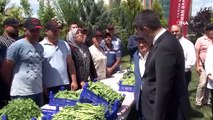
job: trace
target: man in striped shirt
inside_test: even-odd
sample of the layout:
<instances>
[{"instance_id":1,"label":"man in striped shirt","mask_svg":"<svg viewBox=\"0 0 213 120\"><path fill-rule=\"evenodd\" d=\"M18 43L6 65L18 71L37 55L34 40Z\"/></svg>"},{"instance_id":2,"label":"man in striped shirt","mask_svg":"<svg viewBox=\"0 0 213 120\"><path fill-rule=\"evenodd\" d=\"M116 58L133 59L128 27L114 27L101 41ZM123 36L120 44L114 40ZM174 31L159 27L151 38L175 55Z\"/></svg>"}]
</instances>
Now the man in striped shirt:
<instances>
[{"instance_id":1,"label":"man in striped shirt","mask_svg":"<svg viewBox=\"0 0 213 120\"><path fill-rule=\"evenodd\" d=\"M107 58L107 76L110 76L120 70L121 54L120 49L115 47L115 46L112 42L112 36L108 31L106 34L105 32L104 39L104 44L100 47L102 47Z\"/></svg>"},{"instance_id":2,"label":"man in striped shirt","mask_svg":"<svg viewBox=\"0 0 213 120\"><path fill-rule=\"evenodd\" d=\"M4 60L5 60L6 52L7 48L14 42L15 42L17 37L18 37L20 23L17 19L11 18L7 18L3 23L4 33L1 37L0 35L0 86L1 90L0 95L0 108L7 104L7 101L10 100L10 86L8 86L5 82L3 78L3 74L5 74L1 71L3 71L2 65Z\"/></svg>"},{"instance_id":3,"label":"man in striped shirt","mask_svg":"<svg viewBox=\"0 0 213 120\"><path fill-rule=\"evenodd\" d=\"M7 18L3 23L4 33L1 37L0 35L0 45L4 45L2 46L8 47L14 42L15 42L18 37L19 31L20 23L17 19L13 18Z\"/></svg>"}]
</instances>

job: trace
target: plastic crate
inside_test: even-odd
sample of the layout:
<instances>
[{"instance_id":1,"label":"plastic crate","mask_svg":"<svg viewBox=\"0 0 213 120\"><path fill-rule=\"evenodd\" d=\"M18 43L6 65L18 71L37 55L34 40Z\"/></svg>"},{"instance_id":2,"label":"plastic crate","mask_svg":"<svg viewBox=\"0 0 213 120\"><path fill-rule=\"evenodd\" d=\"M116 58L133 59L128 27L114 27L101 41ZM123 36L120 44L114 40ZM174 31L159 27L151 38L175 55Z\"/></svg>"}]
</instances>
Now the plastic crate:
<instances>
[{"instance_id":1,"label":"plastic crate","mask_svg":"<svg viewBox=\"0 0 213 120\"><path fill-rule=\"evenodd\" d=\"M53 118L50 116L43 116L41 119L42 120L51 120ZM7 120L7 116L5 115L4 114L1 118L1 120ZM32 118L29 120L38 120L36 118ZM39 119L39 120L40 120L40 119Z\"/></svg>"},{"instance_id":2,"label":"plastic crate","mask_svg":"<svg viewBox=\"0 0 213 120\"><path fill-rule=\"evenodd\" d=\"M41 109L42 114L46 116L53 116L51 115L56 114L59 110L59 106L55 106L55 109L43 109L45 108Z\"/></svg>"},{"instance_id":3,"label":"plastic crate","mask_svg":"<svg viewBox=\"0 0 213 120\"><path fill-rule=\"evenodd\" d=\"M119 87L119 91L121 91L134 92L135 90L135 86L126 85L122 85L122 81L119 81L119 85L118 83Z\"/></svg>"},{"instance_id":4,"label":"plastic crate","mask_svg":"<svg viewBox=\"0 0 213 120\"><path fill-rule=\"evenodd\" d=\"M114 104L111 108L111 113L110 110L107 110L105 114L106 119L109 120L113 120L117 118L117 114L119 107L119 102L117 101L116 100Z\"/></svg>"},{"instance_id":5,"label":"plastic crate","mask_svg":"<svg viewBox=\"0 0 213 120\"><path fill-rule=\"evenodd\" d=\"M87 102L89 101L88 100L92 102L92 103L101 104L105 106L109 106L111 104L109 102L102 97L97 95L93 92L87 89L88 85L88 83L86 83L83 88L82 93L80 95L80 100L79 101L83 103ZM121 100L116 100L118 101L118 105L121 106L123 99ZM87 101L85 101L86 99ZM125 95L124 96L125 98Z\"/></svg>"},{"instance_id":6,"label":"plastic crate","mask_svg":"<svg viewBox=\"0 0 213 120\"><path fill-rule=\"evenodd\" d=\"M52 106L63 106L61 107L68 106L75 106L78 101L79 100L74 100L59 98L55 98L52 92L50 92L49 99L49 105Z\"/></svg>"}]
</instances>

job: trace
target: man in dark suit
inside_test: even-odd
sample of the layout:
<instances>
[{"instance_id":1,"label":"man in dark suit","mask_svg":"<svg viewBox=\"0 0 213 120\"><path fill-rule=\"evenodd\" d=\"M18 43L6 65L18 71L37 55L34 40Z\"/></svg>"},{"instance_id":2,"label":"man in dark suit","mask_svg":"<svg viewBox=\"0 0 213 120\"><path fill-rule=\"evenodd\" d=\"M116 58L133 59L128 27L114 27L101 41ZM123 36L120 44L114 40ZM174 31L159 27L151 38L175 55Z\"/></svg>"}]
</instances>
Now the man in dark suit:
<instances>
[{"instance_id":1,"label":"man in dark suit","mask_svg":"<svg viewBox=\"0 0 213 120\"><path fill-rule=\"evenodd\" d=\"M149 53L145 67L145 72L143 78L142 78L144 82L142 88L143 89L141 101L142 103L142 108L143 114L146 120L185 120L189 119L189 111L190 107L189 103L187 86L184 74L184 56L182 48L180 44L176 38L169 32L164 28L162 28L160 21L157 14L151 10L144 10L136 15L133 25L136 29L139 36L143 36L147 40L152 41L152 46Z\"/></svg>"}]
</instances>

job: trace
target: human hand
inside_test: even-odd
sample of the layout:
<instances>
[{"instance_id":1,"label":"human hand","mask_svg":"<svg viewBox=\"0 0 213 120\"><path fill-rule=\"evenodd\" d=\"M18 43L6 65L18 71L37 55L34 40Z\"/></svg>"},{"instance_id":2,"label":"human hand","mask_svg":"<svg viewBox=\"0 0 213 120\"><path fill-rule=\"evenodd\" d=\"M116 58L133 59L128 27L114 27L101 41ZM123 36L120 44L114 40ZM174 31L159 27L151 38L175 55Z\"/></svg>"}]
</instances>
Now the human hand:
<instances>
[{"instance_id":1,"label":"human hand","mask_svg":"<svg viewBox=\"0 0 213 120\"><path fill-rule=\"evenodd\" d=\"M107 75L110 76L112 75L113 71L113 69L111 68L107 68Z\"/></svg>"},{"instance_id":2,"label":"human hand","mask_svg":"<svg viewBox=\"0 0 213 120\"><path fill-rule=\"evenodd\" d=\"M196 67L196 70L199 75L200 75L202 71L202 67L201 66L197 66L199 67Z\"/></svg>"},{"instance_id":3,"label":"human hand","mask_svg":"<svg viewBox=\"0 0 213 120\"><path fill-rule=\"evenodd\" d=\"M82 88L84 88L82 87L86 84L85 83L84 81L81 81L80 84Z\"/></svg>"},{"instance_id":4,"label":"human hand","mask_svg":"<svg viewBox=\"0 0 213 120\"><path fill-rule=\"evenodd\" d=\"M71 85L71 90L74 90L72 91L77 90L78 86L76 82L72 82Z\"/></svg>"},{"instance_id":5,"label":"human hand","mask_svg":"<svg viewBox=\"0 0 213 120\"><path fill-rule=\"evenodd\" d=\"M213 77L210 73L208 76L208 78L212 81L213 81Z\"/></svg>"}]
</instances>

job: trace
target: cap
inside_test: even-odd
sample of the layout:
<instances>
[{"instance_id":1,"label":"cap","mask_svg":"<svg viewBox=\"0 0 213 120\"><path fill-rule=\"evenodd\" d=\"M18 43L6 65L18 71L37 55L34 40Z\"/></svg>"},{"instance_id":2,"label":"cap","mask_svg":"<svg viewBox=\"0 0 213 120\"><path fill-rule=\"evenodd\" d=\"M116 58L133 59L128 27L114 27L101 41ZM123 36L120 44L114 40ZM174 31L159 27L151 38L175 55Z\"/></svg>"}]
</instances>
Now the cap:
<instances>
[{"instance_id":1,"label":"cap","mask_svg":"<svg viewBox=\"0 0 213 120\"><path fill-rule=\"evenodd\" d=\"M110 29L114 29L114 26L110 24L108 25L107 26L108 31Z\"/></svg>"},{"instance_id":2,"label":"cap","mask_svg":"<svg viewBox=\"0 0 213 120\"><path fill-rule=\"evenodd\" d=\"M111 33L107 32L104 34L104 37L108 36L112 36Z\"/></svg>"},{"instance_id":3,"label":"cap","mask_svg":"<svg viewBox=\"0 0 213 120\"><path fill-rule=\"evenodd\" d=\"M93 36L96 37L103 37L102 33L100 32L102 31L98 31L98 30L94 32Z\"/></svg>"},{"instance_id":4,"label":"cap","mask_svg":"<svg viewBox=\"0 0 213 120\"><path fill-rule=\"evenodd\" d=\"M52 21L48 21L45 25L45 29L50 30L55 30L59 28L62 28L62 26L59 22L55 20L50 20Z\"/></svg>"},{"instance_id":5,"label":"cap","mask_svg":"<svg viewBox=\"0 0 213 120\"><path fill-rule=\"evenodd\" d=\"M213 24L210 24L206 26L205 31L212 30L213 30Z\"/></svg>"},{"instance_id":6,"label":"cap","mask_svg":"<svg viewBox=\"0 0 213 120\"><path fill-rule=\"evenodd\" d=\"M38 29L42 28L41 24L39 19L35 18L30 18L32 17L28 18L27 18L24 24L24 27L27 29L33 29L40 28Z\"/></svg>"},{"instance_id":7,"label":"cap","mask_svg":"<svg viewBox=\"0 0 213 120\"><path fill-rule=\"evenodd\" d=\"M8 18L4 20L3 25L4 27L5 25L12 26L16 26L20 25L20 23L17 19L13 18Z\"/></svg>"}]
</instances>

